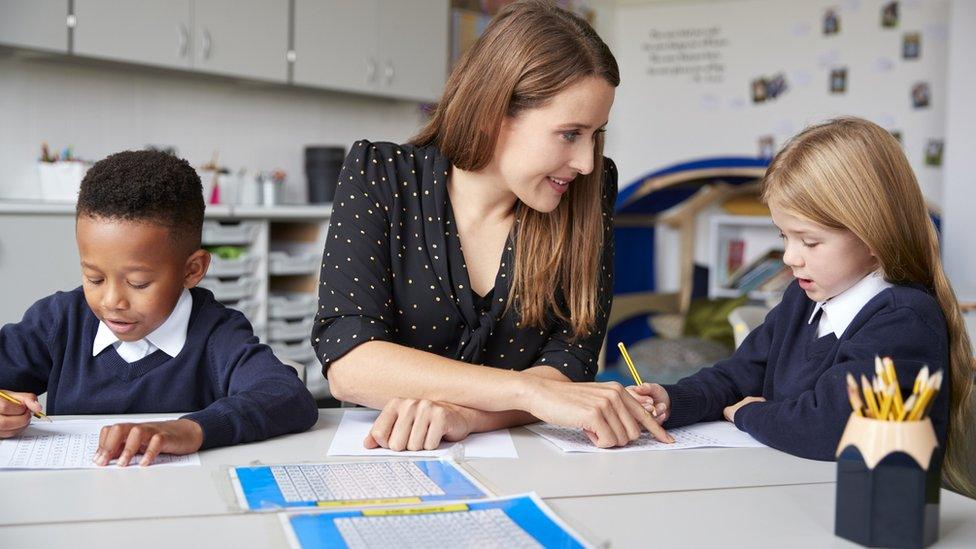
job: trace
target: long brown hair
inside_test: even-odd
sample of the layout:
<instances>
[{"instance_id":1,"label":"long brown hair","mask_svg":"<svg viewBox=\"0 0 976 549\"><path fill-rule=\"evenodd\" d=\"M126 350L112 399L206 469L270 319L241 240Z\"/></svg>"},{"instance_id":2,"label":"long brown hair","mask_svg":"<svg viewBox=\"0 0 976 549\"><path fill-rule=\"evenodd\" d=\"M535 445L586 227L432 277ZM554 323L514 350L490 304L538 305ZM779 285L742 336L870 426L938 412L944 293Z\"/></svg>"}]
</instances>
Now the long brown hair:
<instances>
[{"instance_id":1,"label":"long brown hair","mask_svg":"<svg viewBox=\"0 0 976 549\"><path fill-rule=\"evenodd\" d=\"M851 231L867 245L879 260L885 279L894 284L916 283L935 295L947 322L951 387L948 437L943 478L946 484L962 493L973 496L974 487L967 464L973 424L971 399L976 365L958 302L942 267L937 235L915 176L897 140L882 128L866 120L848 116L808 128L793 138L774 158L764 179L763 198L822 225Z\"/></svg>"},{"instance_id":2,"label":"long brown hair","mask_svg":"<svg viewBox=\"0 0 976 549\"><path fill-rule=\"evenodd\" d=\"M511 3L497 14L480 37L460 59L448 78L442 98L428 123L411 142L416 145L435 145L459 169L476 172L490 164L504 117L514 117L526 109L542 107L558 93L587 76L601 77L615 88L619 83L619 71L612 53L587 22L547 1L532 0ZM600 257L604 247L602 206L603 136L597 133L592 173L578 176L554 211L542 214L518 202L515 213L515 256L510 305L518 308L523 325L542 328L549 314L569 324L574 338L585 337L593 328L597 319ZM557 304L557 291L561 291L566 305Z\"/></svg>"}]
</instances>

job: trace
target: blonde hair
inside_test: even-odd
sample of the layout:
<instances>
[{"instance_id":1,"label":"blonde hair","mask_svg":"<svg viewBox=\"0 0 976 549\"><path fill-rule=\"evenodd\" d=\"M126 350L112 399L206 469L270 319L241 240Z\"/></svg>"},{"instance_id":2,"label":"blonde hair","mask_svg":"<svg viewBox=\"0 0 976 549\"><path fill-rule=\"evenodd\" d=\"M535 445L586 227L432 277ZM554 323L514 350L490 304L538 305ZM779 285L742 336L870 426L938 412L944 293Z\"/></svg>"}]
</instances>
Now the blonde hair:
<instances>
[{"instance_id":1,"label":"blonde hair","mask_svg":"<svg viewBox=\"0 0 976 549\"><path fill-rule=\"evenodd\" d=\"M460 170L477 171L486 167L492 159L503 119L546 104L560 92L587 76L601 77L614 87L619 84L619 71L612 53L586 21L548 2L535 0L512 3L501 10L453 69L431 120L411 142L418 146L435 145ZM596 325L600 259L604 246L602 205L603 165L603 135L597 133L592 173L578 176L554 211L542 214L518 202L515 213L515 247L511 299L506 306L517 305L522 325L542 328L549 314L570 325L573 338L585 338ZM565 310L556 299L560 289L565 300Z\"/></svg>"},{"instance_id":2,"label":"blonde hair","mask_svg":"<svg viewBox=\"0 0 976 549\"><path fill-rule=\"evenodd\" d=\"M916 178L897 140L878 125L859 118L845 117L807 128L787 143L771 162L763 182L763 198L824 226L849 230L864 242L878 259L886 280L894 284L918 283L934 295L947 321L951 388L948 439L943 470L943 480L949 487L972 497L976 492L968 465L973 411L971 401L976 365L958 302L941 264L938 238Z\"/></svg>"}]
</instances>

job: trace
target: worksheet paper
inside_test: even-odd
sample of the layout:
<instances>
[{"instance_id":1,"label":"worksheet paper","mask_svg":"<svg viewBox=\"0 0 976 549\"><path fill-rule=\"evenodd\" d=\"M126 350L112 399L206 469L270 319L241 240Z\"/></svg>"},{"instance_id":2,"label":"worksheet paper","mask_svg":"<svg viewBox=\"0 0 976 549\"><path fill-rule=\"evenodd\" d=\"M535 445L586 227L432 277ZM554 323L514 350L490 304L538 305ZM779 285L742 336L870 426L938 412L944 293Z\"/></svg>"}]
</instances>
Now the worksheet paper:
<instances>
[{"instance_id":1,"label":"worksheet paper","mask_svg":"<svg viewBox=\"0 0 976 549\"><path fill-rule=\"evenodd\" d=\"M100 431L103 426L112 425L125 421L138 423L156 421L164 421L172 418L128 420L119 418L114 419L70 420L56 419L52 422L34 422L18 437L0 440L0 469L56 469L99 468L92 461L98 448ZM199 455L196 453L187 455L159 454L151 466L177 466L200 465ZM138 465L141 455L136 455L130 462L130 466ZM109 465L116 465L114 459Z\"/></svg>"},{"instance_id":2,"label":"worksheet paper","mask_svg":"<svg viewBox=\"0 0 976 549\"><path fill-rule=\"evenodd\" d=\"M422 460L397 460L288 464L232 468L230 472L232 483L242 508L255 511L300 508L340 508L418 504L436 501L480 499L490 496L488 490L450 459L426 459Z\"/></svg>"},{"instance_id":3,"label":"worksheet paper","mask_svg":"<svg viewBox=\"0 0 976 549\"><path fill-rule=\"evenodd\" d=\"M345 410L328 451L327 456L385 456L434 457L451 456L457 458L518 458L517 453L509 431L505 429L484 433L471 434L462 441L454 443L442 441L438 449L431 451L406 451L398 452L382 448L366 449L363 443L380 412L373 410Z\"/></svg>"},{"instance_id":4,"label":"worksheet paper","mask_svg":"<svg viewBox=\"0 0 976 549\"><path fill-rule=\"evenodd\" d=\"M291 547L298 549L339 548L438 547L483 547L534 548L555 547L569 549L592 547L564 522L533 493L519 496L425 506L314 513L295 513L279 514Z\"/></svg>"},{"instance_id":5,"label":"worksheet paper","mask_svg":"<svg viewBox=\"0 0 976 549\"><path fill-rule=\"evenodd\" d=\"M527 425L526 428L544 438L565 452L616 452L674 450L708 447L763 447L764 445L755 440L752 436L737 429L734 424L724 421L716 421L696 424L667 430L676 441L671 444L658 442L647 431L642 431L640 438L623 447L605 449L594 446L582 430L555 426L543 423Z\"/></svg>"}]
</instances>

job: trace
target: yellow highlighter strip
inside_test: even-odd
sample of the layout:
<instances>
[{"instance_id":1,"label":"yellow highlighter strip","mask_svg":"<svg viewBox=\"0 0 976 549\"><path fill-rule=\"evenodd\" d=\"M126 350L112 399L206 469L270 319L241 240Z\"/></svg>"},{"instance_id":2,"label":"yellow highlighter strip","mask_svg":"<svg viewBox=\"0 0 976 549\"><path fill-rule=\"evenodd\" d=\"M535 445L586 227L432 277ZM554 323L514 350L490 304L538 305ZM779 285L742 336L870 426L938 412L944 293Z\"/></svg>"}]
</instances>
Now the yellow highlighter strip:
<instances>
[{"instance_id":1,"label":"yellow highlighter strip","mask_svg":"<svg viewBox=\"0 0 976 549\"><path fill-rule=\"evenodd\" d=\"M12 403L20 405L24 405L24 403L0 389L0 397ZM47 415L42 412L32 412L32 416L38 419L44 420L48 422L54 422Z\"/></svg>"}]
</instances>

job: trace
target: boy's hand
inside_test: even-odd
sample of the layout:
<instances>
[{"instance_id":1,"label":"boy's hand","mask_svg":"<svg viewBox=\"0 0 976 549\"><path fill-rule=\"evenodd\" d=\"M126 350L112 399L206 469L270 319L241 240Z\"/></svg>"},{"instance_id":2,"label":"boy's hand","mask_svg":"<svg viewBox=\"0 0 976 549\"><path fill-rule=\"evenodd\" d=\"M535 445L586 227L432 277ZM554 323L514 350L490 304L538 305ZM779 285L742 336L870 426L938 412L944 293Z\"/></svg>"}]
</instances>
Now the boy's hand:
<instances>
[{"instance_id":1,"label":"boy's hand","mask_svg":"<svg viewBox=\"0 0 976 549\"><path fill-rule=\"evenodd\" d=\"M143 466L150 465L160 453L185 454L196 452L203 444L203 432L201 426L194 421L185 419L139 423L124 423L103 427L100 432L99 447L93 460L97 465L104 466L117 457L117 466L126 467L136 454L144 454L138 465Z\"/></svg>"},{"instance_id":2,"label":"boy's hand","mask_svg":"<svg viewBox=\"0 0 976 549\"><path fill-rule=\"evenodd\" d=\"M465 413L465 408L447 403L424 400L393 398L389 400L374 423L364 442L364 448L371 449L382 447L397 451L436 450L443 439L453 443L465 438L471 433L471 423Z\"/></svg>"},{"instance_id":3,"label":"boy's hand","mask_svg":"<svg viewBox=\"0 0 976 549\"><path fill-rule=\"evenodd\" d=\"M663 424L669 416L670 406L670 399L666 390L659 384L646 382L639 386L628 386L627 390L647 411L652 412L652 415L658 424Z\"/></svg>"},{"instance_id":4,"label":"boy's hand","mask_svg":"<svg viewBox=\"0 0 976 549\"><path fill-rule=\"evenodd\" d=\"M42 411L42 407L33 393L26 393L4 390L6 394L22 402L22 404L16 404L0 397L0 439L16 437L28 427L33 413Z\"/></svg>"},{"instance_id":5,"label":"boy's hand","mask_svg":"<svg viewBox=\"0 0 976 549\"><path fill-rule=\"evenodd\" d=\"M734 423L734 416L737 410L746 405L755 402L765 402L765 398L761 397L750 396L745 398L733 405L725 407L723 414L726 420Z\"/></svg>"}]
</instances>

